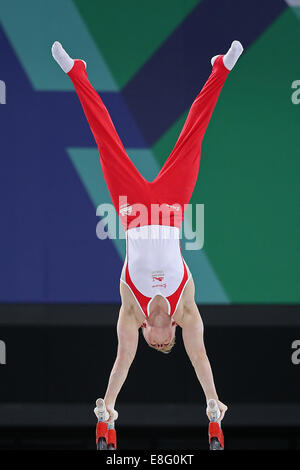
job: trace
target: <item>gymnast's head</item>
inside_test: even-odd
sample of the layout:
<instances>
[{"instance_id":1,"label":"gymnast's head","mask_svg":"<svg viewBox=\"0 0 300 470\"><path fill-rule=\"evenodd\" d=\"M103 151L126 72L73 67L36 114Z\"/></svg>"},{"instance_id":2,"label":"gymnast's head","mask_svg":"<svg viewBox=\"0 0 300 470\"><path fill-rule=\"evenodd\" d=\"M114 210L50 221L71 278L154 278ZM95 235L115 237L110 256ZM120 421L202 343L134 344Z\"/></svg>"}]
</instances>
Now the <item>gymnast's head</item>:
<instances>
[{"instance_id":1,"label":"gymnast's head","mask_svg":"<svg viewBox=\"0 0 300 470\"><path fill-rule=\"evenodd\" d=\"M156 350L166 354L170 353L175 343L175 332L177 324L170 316L168 312L168 306L166 300L161 296L157 296L151 302L149 310L149 317L145 320L141 326L144 337L148 345Z\"/></svg>"}]
</instances>

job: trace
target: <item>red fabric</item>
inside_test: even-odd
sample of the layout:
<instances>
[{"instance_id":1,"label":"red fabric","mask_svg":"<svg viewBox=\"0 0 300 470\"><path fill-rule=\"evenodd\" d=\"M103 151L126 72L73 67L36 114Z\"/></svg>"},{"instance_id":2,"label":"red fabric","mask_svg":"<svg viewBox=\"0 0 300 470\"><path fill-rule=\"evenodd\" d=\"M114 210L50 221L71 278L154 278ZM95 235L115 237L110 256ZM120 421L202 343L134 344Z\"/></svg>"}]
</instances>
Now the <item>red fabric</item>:
<instances>
[{"instance_id":1,"label":"red fabric","mask_svg":"<svg viewBox=\"0 0 300 470\"><path fill-rule=\"evenodd\" d=\"M209 443L210 443L212 438L215 437L217 438L223 449L224 449L224 439L223 432L218 422L210 422L209 425Z\"/></svg>"},{"instance_id":2,"label":"red fabric","mask_svg":"<svg viewBox=\"0 0 300 470\"><path fill-rule=\"evenodd\" d=\"M117 448L117 443L116 430L114 429L108 429L107 445L112 444L113 444L115 449Z\"/></svg>"},{"instance_id":3,"label":"red fabric","mask_svg":"<svg viewBox=\"0 0 300 470\"><path fill-rule=\"evenodd\" d=\"M96 428L96 444L100 438L103 437L107 440L107 423L105 422L98 422Z\"/></svg>"},{"instance_id":4,"label":"red fabric","mask_svg":"<svg viewBox=\"0 0 300 470\"><path fill-rule=\"evenodd\" d=\"M175 292L167 298L170 304L170 310L171 308L170 315L171 316L173 316L174 313L179 299L181 295L185 285L188 279L188 275L185 263L183 263L184 269L184 274L181 283Z\"/></svg>"},{"instance_id":5,"label":"red fabric","mask_svg":"<svg viewBox=\"0 0 300 470\"><path fill-rule=\"evenodd\" d=\"M144 295L136 288L131 279L129 272L128 265L128 261L127 261L125 273L125 279L128 286L129 286L137 300L144 313L146 317L148 317L147 308L148 303L150 302L151 298Z\"/></svg>"},{"instance_id":6,"label":"red fabric","mask_svg":"<svg viewBox=\"0 0 300 470\"><path fill-rule=\"evenodd\" d=\"M119 196L126 197L126 202L134 208L134 204L142 204L148 209L148 214L142 217L139 225L150 225L151 204L163 205L163 214L170 215L170 221L164 224L161 217L158 223L162 224L180 227L183 218L184 206L190 199L197 179L199 167L202 141L211 116L221 90L229 72L225 67L221 56L215 60L212 72L203 88L194 101L182 130L172 151L155 180L149 183L138 171L128 156L117 133L109 114L100 97L89 82L83 62L76 60L72 69L68 74L73 83L99 149L101 166L113 203L125 229L129 228L138 215L134 211L128 215L120 215L120 209ZM183 211L176 211L166 205L179 204Z\"/></svg>"}]
</instances>

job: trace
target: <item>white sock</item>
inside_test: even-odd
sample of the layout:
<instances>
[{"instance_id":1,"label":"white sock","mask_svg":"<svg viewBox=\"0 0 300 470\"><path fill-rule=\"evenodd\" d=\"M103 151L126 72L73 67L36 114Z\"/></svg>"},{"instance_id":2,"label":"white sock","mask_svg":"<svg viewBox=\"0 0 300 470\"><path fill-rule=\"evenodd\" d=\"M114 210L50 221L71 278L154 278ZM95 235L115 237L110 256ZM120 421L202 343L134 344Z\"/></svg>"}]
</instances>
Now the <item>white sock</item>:
<instances>
[{"instance_id":1,"label":"white sock","mask_svg":"<svg viewBox=\"0 0 300 470\"><path fill-rule=\"evenodd\" d=\"M67 53L63 48L61 44L57 41L55 41L52 46L51 50L52 54L53 57L63 70L67 74L72 68L74 64L74 61Z\"/></svg>"},{"instance_id":2,"label":"white sock","mask_svg":"<svg viewBox=\"0 0 300 470\"><path fill-rule=\"evenodd\" d=\"M211 61L211 65L213 66L215 61L217 58L217 57L221 56L219 55L221 54L217 55L213 57L212 57Z\"/></svg>"},{"instance_id":3,"label":"white sock","mask_svg":"<svg viewBox=\"0 0 300 470\"><path fill-rule=\"evenodd\" d=\"M238 59L242 53L243 51L243 47L241 43L239 41L235 40L236 41L233 41L230 48L226 54L224 55L223 60L224 65L228 70L232 70ZM212 67L216 59L219 55L215 55L211 60Z\"/></svg>"},{"instance_id":4,"label":"white sock","mask_svg":"<svg viewBox=\"0 0 300 470\"><path fill-rule=\"evenodd\" d=\"M51 49L53 57L63 70L66 73L70 72L74 64L74 61L63 48L61 44L57 41L56 40L53 44ZM86 68L86 62L84 61L83 61L85 65Z\"/></svg>"}]
</instances>

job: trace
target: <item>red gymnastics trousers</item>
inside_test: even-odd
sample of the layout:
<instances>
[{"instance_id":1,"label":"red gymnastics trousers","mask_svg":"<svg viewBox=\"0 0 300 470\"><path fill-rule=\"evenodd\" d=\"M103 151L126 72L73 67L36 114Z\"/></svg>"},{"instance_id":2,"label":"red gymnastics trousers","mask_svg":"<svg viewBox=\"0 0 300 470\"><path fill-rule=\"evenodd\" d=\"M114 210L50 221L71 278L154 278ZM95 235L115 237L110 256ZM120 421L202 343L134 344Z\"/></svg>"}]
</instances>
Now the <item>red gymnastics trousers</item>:
<instances>
[{"instance_id":1,"label":"red gymnastics trousers","mask_svg":"<svg viewBox=\"0 0 300 470\"><path fill-rule=\"evenodd\" d=\"M147 181L139 172L130 159L125 150L107 110L100 97L89 82L84 63L80 60L75 60L74 66L68 74L72 81L95 139L100 155L100 161L105 180L108 187L113 204L120 217L125 230L140 225L151 225L156 224L180 226L183 219L184 208L190 201L198 175L201 152L201 146L204 135L223 85L229 73L223 63L223 56L219 56L215 61L210 76L202 89L192 104L184 126L172 151L156 178L151 182ZM153 221L150 217L153 206L162 208L159 214L159 220ZM137 214L143 212L137 225ZM141 211L141 205L146 211ZM163 212L168 213L164 218Z\"/></svg>"}]
</instances>

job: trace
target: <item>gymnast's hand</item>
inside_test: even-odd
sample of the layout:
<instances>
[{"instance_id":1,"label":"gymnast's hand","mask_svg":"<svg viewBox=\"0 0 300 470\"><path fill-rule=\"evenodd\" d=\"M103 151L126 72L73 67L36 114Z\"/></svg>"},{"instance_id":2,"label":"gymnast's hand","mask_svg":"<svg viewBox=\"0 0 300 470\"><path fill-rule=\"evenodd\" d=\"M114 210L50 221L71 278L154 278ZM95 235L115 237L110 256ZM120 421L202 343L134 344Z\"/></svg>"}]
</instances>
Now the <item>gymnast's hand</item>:
<instances>
[{"instance_id":1,"label":"gymnast's hand","mask_svg":"<svg viewBox=\"0 0 300 470\"><path fill-rule=\"evenodd\" d=\"M228 408L225 404L218 400L217 401L221 414L219 420L221 421L224 417L225 414L228 409Z\"/></svg>"},{"instance_id":2,"label":"gymnast's hand","mask_svg":"<svg viewBox=\"0 0 300 470\"><path fill-rule=\"evenodd\" d=\"M114 405L106 403L105 402L107 412L109 413L109 418L105 421L109 422L112 421L116 421L118 417L118 412L114 409Z\"/></svg>"},{"instance_id":3,"label":"gymnast's hand","mask_svg":"<svg viewBox=\"0 0 300 470\"><path fill-rule=\"evenodd\" d=\"M118 416L118 412L114 409L114 404L107 401L101 398L100 398L96 400L96 406L94 410L94 412L98 420L104 422L109 422L117 420Z\"/></svg>"},{"instance_id":4,"label":"gymnast's hand","mask_svg":"<svg viewBox=\"0 0 300 470\"><path fill-rule=\"evenodd\" d=\"M219 410L220 415L219 416L217 420L219 423L223 419L226 412L228 408L226 405L219 400L216 400ZM210 414L211 410L210 410L209 406L207 406L206 413L209 419L210 419ZM207 400L207 404L209 401L210 400Z\"/></svg>"}]
</instances>

